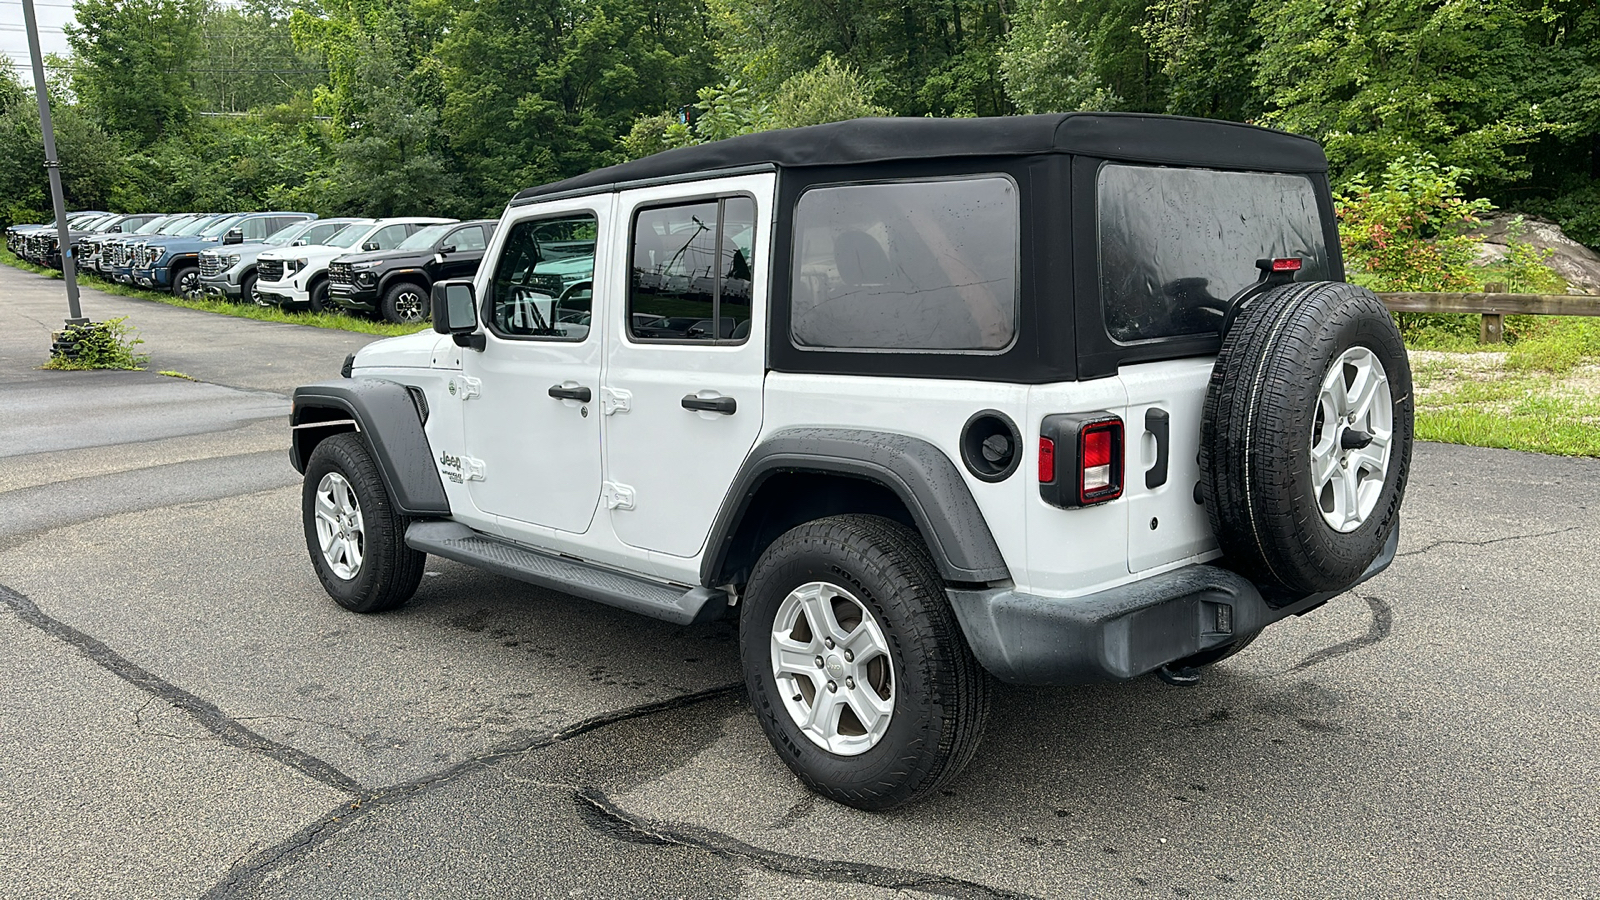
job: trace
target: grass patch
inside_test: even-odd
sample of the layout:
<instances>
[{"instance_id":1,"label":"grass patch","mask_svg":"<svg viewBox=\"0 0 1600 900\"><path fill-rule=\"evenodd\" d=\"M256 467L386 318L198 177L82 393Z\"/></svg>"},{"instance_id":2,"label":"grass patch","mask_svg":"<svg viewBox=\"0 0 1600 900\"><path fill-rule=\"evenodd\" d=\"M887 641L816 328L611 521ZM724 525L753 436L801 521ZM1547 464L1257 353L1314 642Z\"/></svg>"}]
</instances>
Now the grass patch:
<instances>
[{"instance_id":1,"label":"grass patch","mask_svg":"<svg viewBox=\"0 0 1600 900\"><path fill-rule=\"evenodd\" d=\"M354 332L388 337L408 335L431 328L427 323L405 325L393 324L335 312L314 313L308 312L286 312L276 307L264 307L251 303L236 303L223 299L182 299L169 294L106 281L93 274L79 272L79 282L84 286L106 293L233 317ZM51 277L60 278L61 273L31 265L0 248L0 263Z\"/></svg>"},{"instance_id":2,"label":"grass patch","mask_svg":"<svg viewBox=\"0 0 1600 900\"><path fill-rule=\"evenodd\" d=\"M4 264L9 266L49 277L58 279L62 278L62 274L55 270L34 265L14 255L0 243L0 264Z\"/></svg>"},{"instance_id":3,"label":"grass patch","mask_svg":"<svg viewBox=\"0 0 1600 900\"><path fill-rule=\"evenodd\" d=\"M192 381L197 381L193 377L179 371L173 370L161 370L156 374L163 376Z\"/></svg>"},{"instance_id":4,"label":"grass patch","mask_svg":"<svg viewBox=\"0 0 1600 900\"><path fill-rule=\"evenodd\" d=\"M1501 355L1413 354L1413 375L1416 394L1416 438L1424 440L1572 456L1600 456L1600 367L1591 356L1587 364L1575 364L1560 374L1535 368L1517 368L1511 363L1513 351Z\"/></svg>"}]
</instances>

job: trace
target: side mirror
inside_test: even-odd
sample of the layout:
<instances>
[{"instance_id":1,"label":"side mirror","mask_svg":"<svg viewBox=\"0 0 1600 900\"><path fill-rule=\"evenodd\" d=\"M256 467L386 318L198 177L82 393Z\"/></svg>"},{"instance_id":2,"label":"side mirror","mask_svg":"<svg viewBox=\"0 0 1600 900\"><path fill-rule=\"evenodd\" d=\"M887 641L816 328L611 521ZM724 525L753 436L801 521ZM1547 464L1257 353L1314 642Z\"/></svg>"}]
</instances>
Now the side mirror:
<instances>
[{"instance_id":1,"label":"side mirror","mask_svg":"<svg viewBox=\"0 0 1600 900\"><path fill-rule=\"evenodd\" d=\"M442 255L454 253L457 249L455 245L446 245L439 248L438 253Z\"/></svg>"},{"instance_id":2,"label":"side mirror","mask_svg":"<svg viewBox=\"0 0 1600 900\"><path fill-rule=\"evenodd\" d=\"M243 239L242 229L236 228L227 232L224 237L223 242L225 245L241 243Z\"/></svg>"},{"instance_id":3,"label":"side mirror","mask_svg":"<svg viewBox=\"0 0 1600 900\"><path fill-rule=\"evenodd\" d=\"M477 332L478 327L475 292L471 283L464 280L451 280L434 283L431 292L432 320L434 330L439 333L452 335L458 346L469 346L481 350L485 345L484 335Z\"/></svg>"},{"instance_id":4,"label":"side mirror","mask_svg":"<svg viewBox=\"0 0 1600 900\"><path fill-rule=\"evenodd\" d=\"M376 251L380 249L379 243L375 241L367 241L362 244L362 250L367 252Z\"/></svg>"},{"instance_id":5,"label":"side mirror","mask_svg":"<svg viewBox=\"0 0 1600 900\"><path fill-rule=\"evenodd\" d=\"M308 241L304 238L300 238L295 240L290 245L294 247L305 246L309 246Z\"/></svg>"}]
</instances>

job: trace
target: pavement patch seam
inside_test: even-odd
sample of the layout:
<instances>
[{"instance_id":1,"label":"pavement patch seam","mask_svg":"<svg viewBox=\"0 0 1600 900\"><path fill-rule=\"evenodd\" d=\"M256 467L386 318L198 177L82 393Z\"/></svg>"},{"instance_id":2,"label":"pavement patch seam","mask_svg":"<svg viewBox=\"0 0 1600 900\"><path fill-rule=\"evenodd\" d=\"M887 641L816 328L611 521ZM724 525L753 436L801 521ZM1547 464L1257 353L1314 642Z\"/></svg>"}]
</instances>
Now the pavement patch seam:
<instances>
[{"instance_id":1,"label":"pavement patch seam","mask_svg":"<svg viewBox=\"0 0 1600 900\"><path fill-rule=\"evenodd\" d=\"M230 718L215 705L163 679L114 651L103 642L45 613L27 596L0 585L0 601L23 622L72 647L94 664L175 708L231 746L264 756L289 766L321 784L355 796L363 796L368 790L358 782L323 760L295 748L273 741Z\"/></svg>"},{"instance_id":2,"label":"pavement patch seam","mask_svg":"<svg viewBox=\"0 0 1600 900\"><path fill-rule=\"evenodd\" d=\"M1377 596L1368 596L1364 598L1371 610L1373 619L1366 634L1323 649L1311 654L1288 670L1285 674L1301 671L1332 658L1350 653L1367 646L1375 644L1389 636L1393 627L1393 613L1391 605Z\"/></svg>"},{"instance_id":3,"label":"pavement patch seam","mask_svg":"<svg viewBox=\"0 0 1600 900\"><path fill-rule=\"evenodd\" d=\"M1445 545L1456 545L1474 547L1487 546L1505 542L1554 536L1580 530L1581 526L1573 526L1567 528L1538 533L1505 536L1478 541L1448 539L1436 541L1420 548L1396 554L1396 558L1407 557L1424 554Z\"/></svg>"},{"instance_id":4,"label":"pavement patch seam","mask_svg":"<svg viewBox=\"0 0 1600 900\"><path fill-rule=\"evenodd\" d=\"M739 682L622 709L586 718L539 738L494 750L462 761L438 773L363 793L351 802L341 804L332 811L284 840L234 865L222 881L201 895L200 900L215 900L236 895L251 896L267 875L282 864L336 835L345 827L362 817L451 782L467 772L485 767L501 759L537 751L622 722L741 694L745 687Z\"/></svg>"},{"instance_id":5,"label":"pavement patch seam","mask_svg":"<svg viewBox=\"0 0 1600 900\"><path fill-rule=\"evenodd\" d=\"M911 890L939 896L976 900L1034 900L1033 896L964 880L922 872L847 861L812 859L757 847L722 833L687 825L671 826L629 815L596 788L576 791L575 799L591 827L621 840L664 846L677 846L698 850L731 860L752 863L770 871L795 877L847 884L862 884L893 890Z\"/></svg>"}]
</instances>

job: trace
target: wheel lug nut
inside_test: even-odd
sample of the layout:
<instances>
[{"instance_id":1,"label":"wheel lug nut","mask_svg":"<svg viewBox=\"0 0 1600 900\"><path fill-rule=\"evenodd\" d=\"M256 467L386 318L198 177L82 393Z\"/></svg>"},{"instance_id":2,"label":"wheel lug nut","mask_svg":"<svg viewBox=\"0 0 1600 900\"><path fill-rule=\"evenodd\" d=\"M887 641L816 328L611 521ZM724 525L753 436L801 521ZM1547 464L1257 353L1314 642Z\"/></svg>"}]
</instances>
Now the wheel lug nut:
<instances>
[{"instance_id":1,"label":"wheel lug nut","mask_svg":"<svg viewBox=\"0 0 1600 900\"><path fill-rule=\"evenodd\" d=\"M847 689L854 689L856 685L853 677L846 677L846 685Z\"/></svg>"},{"instance_id":2,"label":"wheel lug nut","mask_svg":"<svg viewBox=\"0 0 1600 900\"><path fill-rule=\"evenodd\" d=\"M817 668L822 668L824 664L823 657L817 656L815 659L815 664Z\"/></svg>"},{"instance_id":3,"label":"wheel lug nut","mask_svg":"<svg viewBox=\"0 0 1600 900\"><path fill-rule=\"evenodd\" d=\"M836 682L830 681L828 684L828 690L831 692L837 692L838 686Z\"/></svg>"},{"instance_id":4,"label":"wheel lug nut","mask_svg":"<svg viewBox=\"0 0 1600 900\"><path fill-rule=\"evenodd\" d=\"M835 648L835 641L831 638L826 638L824 643L825 643L826 648L831 649Z\"/></svg>"},{"instance_id":5,"label":"wheel lug nut","mask_svg":"<svg viewBox=\"0 0 1600 900\"><path fill-rule=\"evenodd\" d=\"M846 650L844 654L844 659L848 662L853 662L854 657L852 651Z\"/></svg>"},{"instance_id":6,"label":"wheel lug nut","mask_svg":"<svg viewBox=\"0 0 1600 900\"><path fill-rule=\"evenodd\" d=\"M1348 459L1343 457L1340 461L1341 468L1348 468Z\"/></svg>"}]
</instances>

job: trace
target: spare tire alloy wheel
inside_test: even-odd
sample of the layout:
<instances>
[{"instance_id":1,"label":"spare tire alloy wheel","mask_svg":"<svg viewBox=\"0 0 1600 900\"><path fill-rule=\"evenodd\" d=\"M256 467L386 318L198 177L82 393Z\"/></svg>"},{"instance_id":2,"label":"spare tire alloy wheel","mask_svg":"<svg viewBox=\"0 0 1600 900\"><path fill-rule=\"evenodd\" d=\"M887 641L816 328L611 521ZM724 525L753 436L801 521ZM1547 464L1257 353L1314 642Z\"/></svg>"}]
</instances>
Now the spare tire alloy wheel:
<instances>
[{"instance_id":1,"label":"spare tire alloy wheel","mask_svg":"<svg viewBox=\"0 0 1600 900\"><path fill-rule=\"evenodd\" d=\"M1322 383L1316 418L1313 425L1311 454L1314 488L1323 519L1339 533L1352 533L1370 517L1382 493L1388 469L1393 431L1393 403L1382 361L1366 346L1354 346L1344 351L1333 363Z\"/></svg>"},{"instance_id":2,"label":"spare tire alloy wheel","mask_svg":"<svg viewBox=\"0 0 1600 900\"><path fill-rule=\"evenodd\" d=\"M786 597L778 610L771 638L771 667L783 697L784 705L795 725L818 747L841 756L854 756L869 750L882 738L892 718L894 705L893 665L882 630L870 611L850 591L835 584L820 581L803 584Z\"/></svg>"},{"instance_id":3,"label":"spare tire alloy wheel","mask_svg":"<svg viewBox=\"0 0 1600 900\"><path fill-rule=\"evenodd\" d=\"M1380 554L1397 525L1409 469L1413 429L1411 377L1404 344L1384 303L1370 291L1344 282L1285 283L1250 301L1224 337L1208 387L1201 427L1201 486L1207 514L1228 565L1260 586L1269 603L1281 606L1307 594L1348 589Z\"/></svg>"},{"instance_id":4,"label":"spare tire alloy wheel","mask_svg":"<svg viewBox=\"0 0 1600 900\"><path fill-rule=\"evenodd\" d=\"M805 785L838 802L864 809L885 809L916 800L953 779L975 752L989 704L989 680L968 649L946 597L942 580L918 535L904 525L872 515L842 515L809 522L784 533L761 554L747 582L740 618L740 646L747 689L758 718L778 754Z\"/></svg>"}]
</instances>

